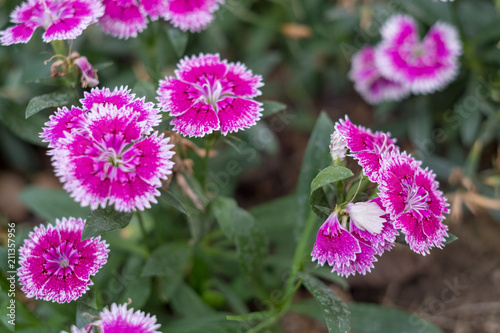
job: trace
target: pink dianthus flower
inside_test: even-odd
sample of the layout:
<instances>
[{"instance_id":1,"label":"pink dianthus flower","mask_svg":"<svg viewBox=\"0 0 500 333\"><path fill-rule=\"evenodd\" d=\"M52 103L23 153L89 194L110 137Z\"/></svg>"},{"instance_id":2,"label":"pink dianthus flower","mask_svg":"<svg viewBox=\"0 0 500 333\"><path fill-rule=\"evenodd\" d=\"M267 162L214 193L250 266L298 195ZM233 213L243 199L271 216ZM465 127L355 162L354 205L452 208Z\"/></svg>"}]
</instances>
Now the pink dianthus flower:
<instances>
[{"instance_id":1,"label":"pink dianthus flower","mask_svg":"<svg viewBox=\"0 0 500 333\"><path fill-rule=\"evenodd\" d=\"M383 159L380 172L379 183L379 195L384 206L394 222L394 227L401 230L405 234L405 238L411 249L416 252L424 255L429 252L430 248L435 246L441 248L447 234L448 227L441 222L445 219L443 214L449 213L448 204L442 194L438 189L438 183L435 179L434 173L430 170L421 168L420 163L405 153L400 154L392 153Z\"/></svg>"},{"instance_id":2,"label":"pink dianthus flower","mask_svg":"<svg viewBox=\"0 0 500 333\"><path fill-rule=\"evenodd\" d=\"M399 101L406 97L411 93L408 85L394 81L388 76L386 77L382 75L375 63L375 51L373 47L369 46L365 46L360 51L353 55L351 63L351 69L349 73L349 78L354 82L354 86L356 90L365 100L371 104L377 104L383 101Z\"/></svg>"},{"instance_id":3,"label":"pink dianthus flower","mask_svg":"<svg viewBox=\"0 0 500 333\"><path fill-rule=\"evenodd\" d=\"M223 135L255 125L256 121L260 119L262 108L260 103L252 99L262 93L259 89L263 85L260 75L254 75L241 63L229 63L225 60L221 61L218 54L201 54L190 58L186 57L180 61L174 77L168 77L160 81L158 92L158 100L164 111L168 111L173 118L171 123L176 131L186 136L201 137L218 129Z\"/></svg>"},{"instance_id":4,"label":"pink dianthus flower","mask_svg":"<svg viewBox=\"0 0 500 333\"><path fill-rule=\"evenodd\" d=\"M150 203L157 203L156 198L160 193L157 188L162 185L161 179L167 179L173 165L171 158L174 154L168 138L164 139L162 134L155 133L148 135L153 131L152 126L157 123L158 110L152 107L151 103L144 103L144 99L136 99L124 88L116 89L112 92L105 88L101 90L95 88L81 100L83 108L72 107L70 111L66 108L59 109L56 115L52 117L41 135L52 148L49 152L52 157L55 172L71 196L83 206L90 206L92 210L114 204L115 210L128 212L150 208Z\"/></svg>"},{"instance_id":5,"label":"pink dianthus flower","mask_svg":"<svg viewBox=\"0 0 500 333\"><path fill-rule=\"evenodd\" d=\"M44 28L43 38L44 42L50 42L53 40L61 40L74 39L80 35L89 25L96 22L99 17L103 15L103 8L100 1L86 0L29 0L16 7L11 14L11 22L17 24L0 32L0 40L3 45L9 45L19 43L27 43L31 38L36 29L40 27Z\"/></svg>"},{"instance_id":6,"label":"pink dianthus flower","mask_svg":"<svg viewBox=\"0 0 500 333\"><path fill-rule=\"evenodd\" d=\"M107 262L108 252L106 241L100 241L100 237L81 240L85 220L70 217L69 219L56 220L56 227L50 224L46 227L42 225L34 229L19 250L20 256L18 273L19 281L26 296L61 303L73 301L86 292L93 283L90 278Z\"/></svg>"},{"instance_id":7,"label":"pink dianthus flower","mask_svg":"<svg viewBox=\"0 0 500 333\"><path fill-rule=\"evenodd\" d=\"M363 171L370 181L376 182L379 176L381 160L383 156L393 151L399 151L399 148L393 143L397 140L390 138L390 133L377 132L373 133L371 130L361 126L354 125L346 115L345 120L340 119L335 125L335 129L339 132L350 151L350 155L357 160Z\"/></svg>"},{"instance_id":8,"label":"pink dianthus flower","mask_svg":"<svg viewBox=\"0 0 500 333\"><path fill-rule=\"evenodd\" d=\"M117 305L114 303L110 305L110 309L106 308L99 314L99 320L94 325L98 327L102 332L109 333L119 333L126 332L135 333L133 332L142 333L162 333L156 330L159 329L161 325L156 323L156 317L139 310L133 312L134 308L127 309L127 304Z\"/></svg>"},{"instance_id":9,"label":"pink dianthus flower","mask_svg":"<svg viewBox=\"0 0 500 333\"><path fill-rule=\"evenodd\" d=\"M103 4L105 8L104 15L100 18L99 23L101 26L103 31L115 37L122 39L127 39L130 37L137 37L138 33L143 31L147 26L148 22L147 17L147 13L141 3L137 0L103 0Z\"/></svg>"},{"instance_id":10,"label":"pink dianthus flower","mask_svg":"<svg viewBox=\"0 0 500 333\"><path fill-rule=\"evenodd\" d=\"M318 231L317 237L311 254L313 262L317 260L321 266L326 262L332 267L332 271L336 271L341 275L346 277L358 273L363 275L372 270L373 263L377 261L376 255L382 255L384 251L392 249L397 232L394 228L388 214L383 208L378 198L367 202L349 203L345 211L350 218L349 230L340 224L336 212L332 213ZM347 216L343 216L343 222L347 223Z\"/></svg>"},{"instance_id":11,"label":"pink dianthus flower","mask_svg":"<svg viewBox=\"0 0 500 333\"><path fill-rule=\"evenodd\" d=\"M224 0L168 0L168 9L165 13L164 17L172 23L172 25L184 31L199 32L207 27L214 18L214 13L219 7L219 5L224 3Z\"/></svg>"},{"instance_id":12,"label":"pink dianthus flower","mask_svg":"<svg viewBox=\"0 0 500 333\"><path fill-rule=\"evenodd\" d=\"M413 18L399 14L389 18L381 29L382 41L376 49L375 58L376 64L382 75L400 83L409 86L413 93L430 93L442 89L452 81L458 73L458 58L462 51L462 45L455 28L450 24L438 22L430 29L424 39L420 41L417 24Z\"/></svg>"}]
</instances>

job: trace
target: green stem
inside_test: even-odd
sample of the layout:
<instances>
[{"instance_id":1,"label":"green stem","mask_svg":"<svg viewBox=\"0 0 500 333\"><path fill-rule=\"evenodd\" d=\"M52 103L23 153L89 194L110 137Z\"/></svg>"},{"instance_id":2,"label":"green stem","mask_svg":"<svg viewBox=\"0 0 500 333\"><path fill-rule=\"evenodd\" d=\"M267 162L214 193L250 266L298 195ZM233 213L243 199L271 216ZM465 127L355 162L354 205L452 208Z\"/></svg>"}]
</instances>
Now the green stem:
<instances>
[{"instance_id":1,"label":"green stem","mask_svg":"<svg viewBox=\"0 0 500 333\"><path fill-rule=\"evenodd\" d=\"M291 299L295 291L298 287L295 284L295 280L296 281L300 272L305 267L304 255L308 244L315 226L316 215L311 211L294 254L293 260L290 273L286 282L285 289L285 294L288 300L292 300Z\"/></svg>"},{"instance_id":2,"label":"green stem","mask_svg":"<svg viewBox=\"0 0 500 333\"><path fill-rule=\"evenodd\" d=\"M143 235L144 241L145 244L149 252L151 252L151 245L149 241L149 237L148 237L143 218L141 212L137 211L137 215L141 231Z\"/></svg>"},{"instance_id":3,"label":"green stem","mask_svg":"<svg viewBox=\"0 0 500 333\"><path fill-rule=\"evenodd\" d=\"M201 176L201 185L203 189L205 189L208 176L209 166L210 151L214 144L217 140L219 136L219 132L217 132L213 134L209 136L208 136L205 142L205 155L203 161L203 168Z\"/></svg>"},{"instance_id":4,"label":"green stem","mask_svg":"<svg viewBox=\"0 0 500 333\"><path fill-rule=\"evenodd\" d=\"M279 317L273 316L264 321L258 325L247 331L247 333L257 333L261 331L261 330L270 326L271 326L277 322L278 318Z\"/></svg>"},{"instance_id":5,"label":"green stem","mask_svg":"<svg viewBox=\"0 0 500 333\"><path fill-rule=\"evenodd\" d=\"M61 55L65 57L69 56L68 55L67 53L68 53L65 42L62 40L54 40L50 42L50 43L54 51L54 54L57 55Z\"/></svg>"}]
</instances>

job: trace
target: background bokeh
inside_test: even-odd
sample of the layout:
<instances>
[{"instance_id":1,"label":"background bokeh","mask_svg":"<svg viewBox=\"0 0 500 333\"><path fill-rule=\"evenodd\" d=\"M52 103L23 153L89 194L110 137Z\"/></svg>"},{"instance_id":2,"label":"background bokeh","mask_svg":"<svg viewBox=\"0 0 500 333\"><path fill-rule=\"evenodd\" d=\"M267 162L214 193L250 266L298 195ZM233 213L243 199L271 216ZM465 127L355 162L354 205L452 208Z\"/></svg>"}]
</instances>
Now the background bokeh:
<instances>
[{"instance_id":1,"label":"background bokeh","mask_svg":"<svg viewBox=\"0 0 500 333\"><path fill-rule=\"evenodd\" d=\"M453 2L397 0L386 1L326 0L227 0L208 29L198 34L181 33L162 20L151 23L136 39L119 40L105 34L94 24L73 42L72 49L87 57L97 69L101 87L127 86L151 102L159 80L172 73L180 57L201 53L220 53L222 58L245 63L254 73L261 74L265 83L259 101L278 101L288 108L265 118L250 130L237 134L238 140L220 142L212 158L207 182L209 194L232 196L255 216L269 236L273 254L265 264L264 284L271 290L283 280L280 275L292 257L295 243L286 242L291 236L286 219L293 219L296 208L292 199L309 136L321 110L334 122L347 114L353 122L379 130L390 131L401 146L434 170L451 205L452 214L445 220L459 240L422 258L400 245L379 260L371 274L347 278L348 286L331 285L343 299L380 304L414 313L429 320L446 332L500 332L500 326L500 96L500 1L458 0ZM51 47L43 42L38 31L29 43L0 48L0 218L3 229L8 221L16 221L18 246L31 229L55 213L36 193L64 195L38 134L54 108L49 108L25 120L25 110L31 98L58 89L56 81L50 78ZM430 95L412 96L400 102L388 102L372 106L362 100L347 77L351 56L366 44L375 45L380 40L379 29L388 17L401 11L418 20L422 36L437 21L449 22L458 28L464 47L459 75L447 88ZM140 275L145 259L133 248L141 242L137 225L133 220L128 227L105 237L117 249L93 282L102 292L96 296L98 304L105 305L133 298L133 306L156 314L162 324L174 319L188 319L216 310L236 313L258 309L252 294L260 291L248 287L237 271L222 279L215 278L217 269L233 270L234 262L222 254L196 252L190 264L192 272L183 285L190 287L183 297L162 297L162 293L173 295L166 282ZM68 327L74 320L76 304L62 305L35 301L21 297L18 312L18 332L52 332L51 327ZM145 214L146 225L155 230L153 243L192 237L200 218L164 217L168 206L161 202ZM313 316L306 316L307 308L282 317L282 332L323 332L327 328ZM19 1L0 1L0 29L9 26L9 14ZM193 159L195 174L201 163L199 156L189 156ZM307 292L300 290L296 298L308 300ZM245 301L231 300L235 293ZM0 303L5 304L6 297L2 291ZM276 200L280 205L265 205ZM61 203L67 203L67 197L61 197ZM7 236L1 230L2 243ZM89 211L81 208L82 217Z\"/></svg>"}]
</instances>

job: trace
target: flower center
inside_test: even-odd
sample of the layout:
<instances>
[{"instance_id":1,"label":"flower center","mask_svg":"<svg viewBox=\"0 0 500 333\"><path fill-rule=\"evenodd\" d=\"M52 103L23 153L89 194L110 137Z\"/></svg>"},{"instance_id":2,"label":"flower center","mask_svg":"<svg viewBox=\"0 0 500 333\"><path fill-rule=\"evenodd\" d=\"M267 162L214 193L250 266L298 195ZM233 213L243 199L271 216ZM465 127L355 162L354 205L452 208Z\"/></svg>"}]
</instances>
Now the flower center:
<instances>
[{"instance_id":1,"label":"flower center","mask_svg":"<svg viewBox=\"0 0 500 333\"><path fill-rule=\"evenodd\" d=\"M384 134L382 134L383 138L383 141L381 142L378 140L374 141L373 146L373 152L379 155L384 155L384 154L389 152L391 146L393 145L388 144L388 136Z\"/></svg>"},{"instance_id":2,"label":"flower center","mask_svg":"<svg viewBox=\"0 0 500 333\"><path fill-rule=\"evenodd\" d=\"M218 79L211 83L208 78L205 78L205 83L197 87L201 94L200 99L207 104L212 105L215 110L217 110L216 103L220 101L223 96L223 88L221 83Z\"/></svg>"},{"instance_id":3,"label":"flower center","mask_svg":"<svg viewBox=\"0 0 500 333\"><path fill-rule=\"evenodd\" d=\"M80 256L77 250L73 248L73 244L67 243L63 243L58 246L50 249L46 252L44 257L46 258L45 268L50 275L57 275L66 276L72 273L74 269L74 267L78 262Z\"/></svg>"},{"instance_id":4,"label":"flower center","mask_svg":"<svg viewBox=\"0 0 500 333\"><path fill-rule=\"evenodd\" d=\"M403 187L407 190L408 196L407 194L406 205L404 212L415 212L421 218L429 216L428 206L429 206L428 202L430 201L428 193L425 189L421 187L413 186L403 182Z\"/></svg>"}]
</instances>

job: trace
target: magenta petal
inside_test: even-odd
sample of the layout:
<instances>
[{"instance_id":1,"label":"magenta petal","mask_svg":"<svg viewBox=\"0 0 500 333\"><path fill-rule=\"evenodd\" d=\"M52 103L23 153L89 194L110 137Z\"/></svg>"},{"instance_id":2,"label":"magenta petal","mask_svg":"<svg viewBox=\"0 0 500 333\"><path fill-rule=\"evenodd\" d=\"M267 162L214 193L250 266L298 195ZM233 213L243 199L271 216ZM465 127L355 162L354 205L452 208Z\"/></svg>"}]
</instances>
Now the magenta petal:
<instances>
[{"instance_id":1,"label":"magenta petal","mask_svg":"<svg viewBox=\"0 0 500 333\"><path fill-rule=\"evenodd\" d=\"M415 94L427 94L442 89L452 81L458 73L458 57L462 51L462 46L456 29L449 24L438 22L430 29L423 41L419 40L416 22L412 18L402 15L396 15L387 20L381 30L383 40L377 48L375 58L376 64L382 74L398 82L408 85Z\"/></svg>"},{"instance_id":2,"label":"magenta petal","mask_svg":"<svg viewBox=\"0 0 500 333\"><path fill-rule=\"evenodd\" d=\"M164 15L164 18L168 20L176 27L184 31L198 32L206 28L213 19L214 17L213 13L218 9L220 3L224 3L224 0L170 0L168 10Z\"/></svg>"},{"instance_id":3,"label":"magenta petal","mask_svg":"<svg viewBox=\"0 0 500 333\"><path fill-rule=\"evenodd\" d=\"M350 151L352 156L357 160L359 164L363 169L364 174L373 182L377 182L381 166L382 157L392 152L398 152L399 148L395 144L395 139L390 138L390 133L377 132L373 133L372 131L361 126L354 125L346 115L345 120L340 119L335 125L335 129L339 132Z\"/></svg>"},{"instance_id":4,"label":"magenta petal","mask_svg":"<svg viewBox=\"0 0 500 333\"><path fill-rule=\"evenodd\" d=\"M229 80L227 84L231 86L232 93L237 96L249 98L255 97L261 94L260 90L257 89L263 86L261 75L253 75L252 71L247 69L246 66L240 63L235 64L230 64L226 75L226 79Z\"/></svg>"},{"instance_id":5,"label":"magenta petal","mask_svg":"<svg viewBox=\"0 0 500 333\"><path fill-rule=\"evenodd\" d=\"M318 260L318 264L323 265L327 260L329 265L334 268L344 265L349 266L351 261L352 261L356 258L356 254L361 251L360 246L357 239L352 236L345 228L340 225L337 218L336 213L332 213L319 229L315 243L311 254L312 256L312 261Z\"/></svg>"},{"instance_id":6,"label":"magenta petal","mask_svg":"<svg viewBox=\"0 0 500 333\"><path fill-rule=\"evenodd\" d=\"M390 77L384 77L375 64L375 51L371 46L366 46L354 55L353 56L351 61L352 65L349 74L349 78L354 82L356 91L368 102L372 104L377 104L383 101L398 101L406 97L410 94L409 86L392 80Z\"/></svg>"},{"instance_id":7,"label":"magenta petal","mask_svg":"<svg viewBox=\"0 0 500 333\"><path fill-rule=\"evenodd\" d=\"M85 22L80 18L70 17L72 18L60 19L55 21L51 24L43 35L43 40L48 43L53 40L74 39L80 35L86 26Z\"/></svg>"},{"instance_id":8,"label":"magenta petal","mask_svg":"<svg viewBox=\"0 0 500 333\"><path fill-rule=\"evenodd\" d=\"M217 103L218 115L220 122L220 130L223 135L225 135L229 132L236 132L240 129L248 128L256 124L256 121L260 120L262 110L261 103L240 98L226 98Z\"/></svg>"},{"instance_id":9,"label":"magenta petal","mask_svg":"<svg viewBox=\"0 0 500 333\"><path fill-rule=\"evenodd\" d=\"M134 308L127 309L127 303L117 306L114 302L109 309L105 308L99 315L99 320L94 324L100 329L98 330L107 333L162 333L156 330L159 329L161 325L156 323L156 317L138 310L134 312Z\"/></svg>"},{"instance_id":10,"label":"magenta petal","mask_svg":"<svg viewBox=\"0 0 500 333\"><path fill-rule=\"evenodd\" d=\"M169 0L140 0L141 3L144 9L147 13L152 21L156 20L160 17L165 16L168 10L168 8Z\"/></svg>"},{"instance_id":11,"label":"magenta petal","mask_svg":"<svg viewBox=\"0 0 500 333\"><path fill-rule=\"evenodd\" d=\"M29 26L26 24L19 24L14 26L0 32L0 40L1 44L5 46L13 44L22 43L27 43L31 38L35 30L39 26Z\"/></svg>"},{"instance_id":12,"label":"magenta petal","mask_svg":"<svg viewBox=\"0 0 500 333\"><path fill-rule=\"evenodd\" d=\"M144 98L135 98L135 94L132 94L130 89L123 87L116 88L112 91L107 88L93 88L90 93L86 92L84 94L84 98L80 100L80 101L85 109L90 110L99 105L111 104L118 109L126 108L131 110L125 111L128 113L138 113L137 121L144 124L140 126L143 128L144 134L148 134L152 132L153 128L159 124L161 120L161 116L159 113L159 109L155 108L153 103L145 102Z\"/></svg>"},{"instance_id":13,"label":"magenta petal","mask_svg":"<svg viewBox=\"0 0 500 333\"><path fill-rule=\"evenodd\" d=\"M71 110L69 110L65 107L58 109L55 115L51 115L48 122L44 125L48 127L43 128L43 131L40 135L44 142L49 142L49 147L55 147L61 139L65 138L66 133L68 133L74 130L81 130L84 126L84 121L82 116L85 112L81 109L76 107L71 107Z\"/></svg>"},{"instance_id":14,"label":"magenta petal","mask_svg":"<svg viewBox=\"0 0 500 333\"><path fill-rule=\"evenodd\" d=\"M103 2L105 9L104 15L100 18L99 22L102 27L103 31L121 39L127 39L130 37L137 37L137 34L145 29L147 25L147 21L146 14L141 6L135 0L131 1L103 0Z\"/></svg>"},{"instance_id":15,"label":"magenta petal","mask_svg":"<svg viewBox=\"0 0 500 333\"><path fill-rule=\"evenodd\" d=\"M171 116L179 116L195 104L199 96L196 90L191 84L172 77L160 81L158 92L158 100L163 109L169 111Z\"/></svg>"},{"instance_id":16,"label":"magenta petal","mask_svg":"<svg viewBox=\"0 0 500 333\"><path fill-rule=\"evenodd\" d=\"M191 59L187 56L179 61L178 68L175 72L177 78L185 82L203 84L207 80L222 79L226 74L228 70L228 65L225 60L221 61L219 54L201 54L197 57L192 55Z\"/></svg>"},{"instance_id":17,"label":"magenta petal","mask_svg":"<svg viewBox=\"0 0 500 333\"><path fill-rule=\"evenodd\" d=\"M193 137L201 137L214 131L220 128L218 116L211 105L198 103L181 115L174 118L171 123L174 127L173 129L186 136Z\"/></svg>"},{"instance_id":18,"label":"magenta petal","mask_svg":"<svg viewBox=\"0 0 500 333\"><path fill-rule=\"evenodd\" d=\"M340 265L333 268L342 276L347 277L352 274L353 275L357 272L363 275L370 271L374 267L373 263L378 261L375 256L376 252L374 248L367 242L357 234L353 234L353 236L358 242L360 248L360 252L356 253L355 259L347 265L347 264Z\"/></svg>"}]
</instances>

